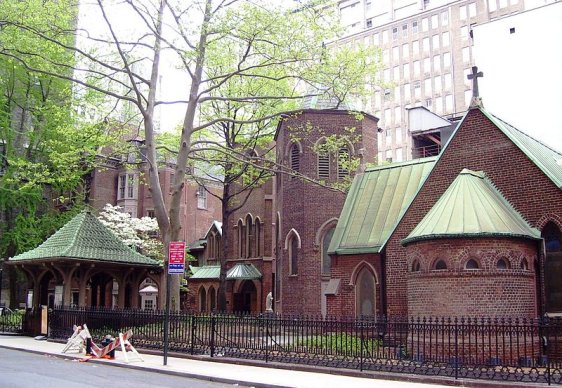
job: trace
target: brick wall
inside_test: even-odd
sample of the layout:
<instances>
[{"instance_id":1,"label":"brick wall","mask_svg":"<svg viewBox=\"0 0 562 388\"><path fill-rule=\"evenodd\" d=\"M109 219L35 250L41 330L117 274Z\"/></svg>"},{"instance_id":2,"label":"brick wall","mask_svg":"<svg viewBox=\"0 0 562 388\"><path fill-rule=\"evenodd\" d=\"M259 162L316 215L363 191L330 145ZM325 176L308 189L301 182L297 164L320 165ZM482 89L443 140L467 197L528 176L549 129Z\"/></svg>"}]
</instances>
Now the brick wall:
<instances>
[{"instance_id":1,"label":"brick wall","mask_svg":"<svg viewBox=\"0 0 562 388\"><path fill-rule=\"evenodd\" d=\"M548 219L559 219L562 215L562 191L512 142L491 122L478 109L472 109L467 115L461 126L453 137L406 214L387 243L386 251L387 261L387 294L388 306L387 313L402 315L408 313L407 291L407 253L405 248L400 245L400 241L407 236L448 187L463 168L479 171L483 170L502 193L533 226L542 227Z\"/></svg>"},{"instance_id":2,"label":"brick wall","mask_svg":"<svg viewBox=\"0 0 562 388\"><path fill-rule=\"evenodd\" d=\"M339 289L336 295L329 295L327 299L327 310L329 316L356 316L356 299L355 280L353 275L357 275L358 271L365 265L372 271L376 279L375 298L377 315L383 314L383 292L381 259L379 254L371 254L369 255L355 255L335 256L332 260L332 266L331 277L335 279L340 279L340 284Z\"/></svg>"},{"instance_id":3,"label":"brick wall","mask_svg":"<svg viewBox=\"0 0 562 388\"><path fill-rule=\"evenodd\" d=\"M414 242L408 245L406 249L409 272L407 278L408 315L414 317L428 315L442 317L454 316L475 317L510 317L531 318L537 316L536 293L536 281L533 263L537 258L537 242L533 240L518 240L510 238L460 238L456 239L439 239ZM466 262L474 258L478 264L478 269L465 269ZM435 263L439 259L446 263L447 269L435 270ZM505 269L498 269L497 264L499 260L504 260L507 265ZM420 263L420 271L413 271L412 267L415 262Z\"/></svg>"}]
</instances>

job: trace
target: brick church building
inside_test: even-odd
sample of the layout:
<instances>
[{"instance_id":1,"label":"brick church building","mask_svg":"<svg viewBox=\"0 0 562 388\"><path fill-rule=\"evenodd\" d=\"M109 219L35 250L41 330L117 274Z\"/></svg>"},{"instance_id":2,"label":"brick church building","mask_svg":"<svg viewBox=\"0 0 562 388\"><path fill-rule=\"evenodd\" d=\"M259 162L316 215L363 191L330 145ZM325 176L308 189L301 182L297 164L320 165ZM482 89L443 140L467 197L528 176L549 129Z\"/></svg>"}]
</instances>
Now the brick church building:
<instances>
[{"instance_id":1,"label":"brick church building","mask_svg":"<svg viewBox=\"0 0 562 388\"><path fill-rule=\"evenodd\" d=\"M235 238L228 253L227 297L229 310L259 313L266 310L268 292L273 294L273 309L279 313L346 316L376 315L443 316L508 316L531 317L547 313L551 315L562 313L562 162L562 154L518 130L485 110L480 104L473 104L454 130L438 156L365 168L367 164L374 163L377 155L377 118L338 109L304 109L300 115L287 117L279 124L275 138L277 161L303 175L327 182L343 179L349 173L340 163L342 155L360 159L360 168L347 195L287 174L280 174L263 185L238 212L232 225L211 224L199 242L199 265L189 282L194 294L189 307L201 312L215 308L218 285L218 268L212 260L219 253L221 228L228 227ZM346 132L351 128L356 135L339 152L340 157L318 153L314 146L324 141L332 134Z\"/></svg>"},{"instance_id":2,"label":"brick church building","mask_svg":"<svg viewBox=\"0 0 562 388\"><path fill-rule=\"evenodd\" d=\"M279 174L254 190L245 205L233 214L231 225L222 225L220 203L209 191L220 195L222 188L210 182L203 187L191 181L186 184L182 204L183 238L199 261L191 267L193 274L188 281L189 294L182 307L198 311L216 310L221 254L227 254L227 310L260 313L268 308L268 293L272 295L272 309L280 313L332 316L390 315L477 316L486 315L532 317L562 313L562 158L562 154L518 130L475 103L458 124L441 131L442 151L436 156L374 166L378 155L378 118L365 114L327 107L326 101L310 102L300 114L284 117L279 123L275 137L276 161L295 174ZM143 166L133 169L107 159L107 166L93 172L90 201L94 208L102 208L105 203L118 204L134 216L153 216L150 194L142 182ZM168 190L174 169L165 165L159 171L164 191ZM330 152L318 152L335 134L347 140ZM231 239L228 252L223 252L221 238L224 227L229 227ZM347 193L327 187L344 183L351 178L353 182ZM350 167L341 161L358 160L357 174ZM439 140L439 131L430 130L431 138Z\"/></svg>"}]
</instances>

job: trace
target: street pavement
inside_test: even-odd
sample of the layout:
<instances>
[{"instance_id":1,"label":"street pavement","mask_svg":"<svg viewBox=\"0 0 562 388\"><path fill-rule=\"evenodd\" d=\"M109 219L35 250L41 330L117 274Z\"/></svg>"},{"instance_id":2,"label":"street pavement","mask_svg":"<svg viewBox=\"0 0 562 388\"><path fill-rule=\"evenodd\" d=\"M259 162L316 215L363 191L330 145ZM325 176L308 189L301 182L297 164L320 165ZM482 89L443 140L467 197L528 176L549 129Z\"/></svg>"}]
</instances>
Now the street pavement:
<instances>
[{"instance_id":1,"label":"street pavement","mask_svg":"<svg viewBox=\"0 0 562 388\"><path fill-rule=\"evenodd\" d=\"M146 354L140 349L143 362L139 359L133 360L131 352L127 352L131 360L127 363L121 351L117 351L113 360L99 359L90 359L89 363L102 363L118 367L139 369L154 372L195 378L209 381L255 387L266 387L339 388L351 387L355 388L376 387L403 388L407 387L420 388L443 387L447 385L425 383L408 381L415 377L408 375L387 375L394 380L382 379L380 375L360 375L354 371L336 370L324 370L319 372L317 368L312 367L307 370L295 370L304 368L295 366L291 369L277 368L270 364L266 367L241 364L232 361L228 362L217 362L216 358L207 360L176 357L172 353L167 359L167 365L163 366L163 359L161 355ZM21 336L0 335L0 347L32 352L70 359L77 358L84 358L84 354L75 352L62 353L65 344ZM442 383L450 385L465 386L486 386L485 382L473 382L449 380ZM126 373L121 373L121 378L126 380ZM518 385L511 383L511 387ZM501 386L494 383L494 387Z\"/></svg>"}]
</instances>

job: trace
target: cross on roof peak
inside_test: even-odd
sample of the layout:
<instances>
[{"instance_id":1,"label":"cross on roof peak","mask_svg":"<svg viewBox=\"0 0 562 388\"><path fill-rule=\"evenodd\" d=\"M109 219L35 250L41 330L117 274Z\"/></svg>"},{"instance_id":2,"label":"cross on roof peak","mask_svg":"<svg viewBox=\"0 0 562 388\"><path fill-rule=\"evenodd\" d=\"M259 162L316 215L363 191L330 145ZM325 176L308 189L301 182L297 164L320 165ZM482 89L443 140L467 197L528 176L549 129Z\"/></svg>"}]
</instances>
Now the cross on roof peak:
<instances>
[{"instance_id":1,"label":"cross on roof peak","mask_svg":"<svg viewBox=\"0 0 562 388\"><path fill-rule=\"evenodd\" d=\"M467 79L472 80L472 100L470 106L472 107L477 106L475 105L481 106L481 99L479 95L478 82L478 78L480 78L484 76L483 72L478 72L478 67L473 65L472 69L472 73L467 75Z\"/></svg>"}]
</instances>

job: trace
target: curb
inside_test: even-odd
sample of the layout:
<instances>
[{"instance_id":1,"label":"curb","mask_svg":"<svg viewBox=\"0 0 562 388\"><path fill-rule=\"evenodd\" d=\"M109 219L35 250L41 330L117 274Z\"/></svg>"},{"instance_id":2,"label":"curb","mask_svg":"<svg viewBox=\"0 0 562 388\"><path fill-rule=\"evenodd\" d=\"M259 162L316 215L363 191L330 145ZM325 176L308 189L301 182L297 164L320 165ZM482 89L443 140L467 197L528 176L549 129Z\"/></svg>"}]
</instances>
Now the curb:
<instances>
[{"instance_id":1,"label":"curb","mask_svg":"<svg viewBox=\"0 0 562 388\"><path fill-rule=\"evenodd\" d=\"M394 381L424 384L435 384L458 387L491 388L535 387L546 387L546 384L478 380L460 379L456 380L448 378L408 374L401 374L386 372L358 371L347 369L338 369L318 366L287 364L261 361L230 358L213 358L203 355L191 355L175 352L169 352L168 357L174 358L189 359L197 361L276 369L344 376L356 378L370 379L374 381ZM206 381L260 388L293 388L289 386L244 380L240 380L181 371L171 370L149 366L136 365L119 362L115 363L107 360L92 359L87 362L118 367L191 378ZM0 344L0 348L22 351L64 359L79 359L84 356L74 354L52 353L38 350L4 345ZM139 349L143 355L162 356L162 352L145 349ZM56 340L47 340L52 343L64 343Z\"/></svg>"}]
</instances>

